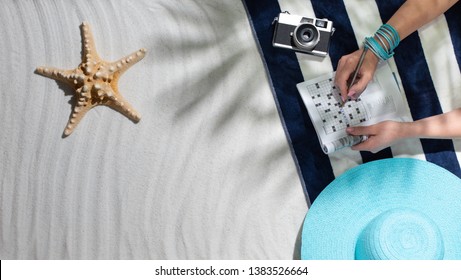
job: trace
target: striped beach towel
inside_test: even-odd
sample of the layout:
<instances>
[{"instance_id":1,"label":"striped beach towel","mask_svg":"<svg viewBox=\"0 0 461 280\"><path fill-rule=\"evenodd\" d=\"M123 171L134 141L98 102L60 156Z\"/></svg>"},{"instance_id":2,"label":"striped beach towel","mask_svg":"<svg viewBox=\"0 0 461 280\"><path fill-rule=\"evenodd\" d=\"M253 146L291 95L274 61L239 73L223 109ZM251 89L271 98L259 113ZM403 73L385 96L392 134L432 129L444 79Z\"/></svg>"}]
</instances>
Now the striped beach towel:
<instances>
[{"instance_id":1,"label":"striped beach towel","mask_svg":"<svg viewBox=\"0 0 461 280\"><path fill-rule=\"evenodd\" d=\"M333 180L347 170L359 164L385 158L404 157L423 159L443 167L460 177L461 140L417 139L404 140L375 154L367 152L357 152L347 148L329 155L324 154L321 149L313 126L296 88L296 84L336 70L340 57L358 49L365 37L375 33L381 24L385 23L403 3L403 0L378 0L374 1L354 0L345 1L299 0L242 0L246 8L267 72L278 108L309 203L312 203L322 190ZM407 37L395 50L395 55L389 62L400 84L406 98L408 116L416 120L450 111L461 106L461 13L461 3L459 2L443 15ZM283 49L274 48L271 43L273 32L272 21L281 11L288 11L292 14L328 19L333 21L336 30L331 41L329 56L323 59Z\"/></svg>"}]
</instances>

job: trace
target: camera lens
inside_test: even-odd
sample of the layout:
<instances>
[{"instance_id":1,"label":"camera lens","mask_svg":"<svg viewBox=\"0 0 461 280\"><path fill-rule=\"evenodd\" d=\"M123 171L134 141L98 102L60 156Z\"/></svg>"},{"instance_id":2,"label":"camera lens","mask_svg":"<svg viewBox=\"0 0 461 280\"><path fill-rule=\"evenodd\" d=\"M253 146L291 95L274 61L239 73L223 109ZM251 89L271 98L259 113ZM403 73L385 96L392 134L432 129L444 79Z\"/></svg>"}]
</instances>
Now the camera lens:
<instances>
[{"instance_id":1,"label":"camera lens","mask_svg":"<svg viewBox=\"0 0 461 280\"><path fill-rule=\"evenodd\" d=\"M303 29L305 30L301 30L301 36L300 36L303 42L308 42L312 41L313 37L313 33L311 29Z\"/></svg>"},{"instance_id":2,"label":"camera lens","mask_svg":"<svg viewBox=\"0 0 461 280\"><path fill-rule=\"evenodd\" d=\"M317 44L318 43L320 38L319 33L316 27L313 25L309 23L303 23L299 25L298 25L294 31L293 40L296 46L302 49L308 50L312 50Z\"/></svg>"}]
</instances>

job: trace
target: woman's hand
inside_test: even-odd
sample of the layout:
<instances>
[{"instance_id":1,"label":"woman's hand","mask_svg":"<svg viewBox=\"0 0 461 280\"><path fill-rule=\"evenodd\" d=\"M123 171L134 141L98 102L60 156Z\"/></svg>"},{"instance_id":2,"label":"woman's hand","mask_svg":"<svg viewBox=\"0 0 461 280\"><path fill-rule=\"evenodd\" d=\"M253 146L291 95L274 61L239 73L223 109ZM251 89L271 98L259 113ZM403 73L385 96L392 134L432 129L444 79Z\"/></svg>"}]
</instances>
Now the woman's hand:
<instances>
[{"instance_id":1,"label":"woman's hand","mask_svg":"<svg viewBox=\"0 0 461 280\"><path fill-rule=\"evenodd\" d=\"M354 99L358 98L365 89L367 85L372 79L378 64L379 60L374 54L373 52L369 51L366 53L365 58L361 67L359 70L355 83L348 89L349 82L357 65L363 50L361 49L347 55L343 56L339 61L338 66L336 71L335 82L336 86L339 88L343 102L349 97Z\"/></svg>"},{"instance_id":2,"label":"woman's hand","mask_svg":"<svg viewBox=\"0 0 461 280\"><path fill-rule=\"evenodd\" d=\"M403 138L404 138L405 128L404 130L405 123L393 121L384 121L370 126L366 126L350 127L346 129L347 133L354 135L364 135L369 136L367 140L352 147L353 150L369 151L375 153L385 148L391 146L395 142Z\"/></svg>"}]
</instances>

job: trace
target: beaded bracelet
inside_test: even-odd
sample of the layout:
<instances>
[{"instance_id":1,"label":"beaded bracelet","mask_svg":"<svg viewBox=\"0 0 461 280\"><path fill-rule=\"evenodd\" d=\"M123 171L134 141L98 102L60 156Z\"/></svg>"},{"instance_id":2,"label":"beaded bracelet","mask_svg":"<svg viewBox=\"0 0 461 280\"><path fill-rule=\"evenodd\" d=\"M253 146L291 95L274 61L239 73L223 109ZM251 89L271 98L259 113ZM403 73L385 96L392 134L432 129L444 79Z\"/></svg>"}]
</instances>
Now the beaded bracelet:
<instances>
[{"instance_id":1,"label":"beaded bracelet","mask_svg":"<svg viewBox=\"0 0 461 280\"><path fill-rule=\"evenodd\" d=\"M388 24L383 24L376 32L373 37L366 37L364 42L365 48L369 49L378 57L383 60L386 60L390 58L394 55L394 50L400 42L400 37L398 33L395 28Z\"/></svg>"}]
</instances>

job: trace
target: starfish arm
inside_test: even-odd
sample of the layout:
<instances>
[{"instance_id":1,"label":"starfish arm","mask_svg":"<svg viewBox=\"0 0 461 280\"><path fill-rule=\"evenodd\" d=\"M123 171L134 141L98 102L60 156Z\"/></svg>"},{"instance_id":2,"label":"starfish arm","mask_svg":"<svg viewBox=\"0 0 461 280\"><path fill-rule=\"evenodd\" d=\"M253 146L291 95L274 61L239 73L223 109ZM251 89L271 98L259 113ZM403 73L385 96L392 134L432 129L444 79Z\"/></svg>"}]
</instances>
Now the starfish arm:
<instances>
[{"instance_id":1,"label":"starfish arm","mask_svg":"<svg viewBox=\"0 0 461 280\"><path fill-rule=\"evenodd\" d=\"M128 69L136 63L143 59L147 51L145 48L142 48L137 51L133 52L133 53L122 58L114 62L110 63L109 64L109 69L113 70L119 76Z\"/></svg>"},{"instance_id":2,"label":"starfish arm","mask_svg":"<svg viewBox=\"0 0 461 280\"><path fill-rule=\"evenodd\" d=\"M126 101L120 94L116 94L114 90L110 90L107 95L108 99L105 103L104 105L108 106L114 110L119 112L131 120L136 123L140 121L141 117L139 113L131 106L131 104Z\"/></svg>"},{"instance_id":3,"label":"starfish arm","mask_svg":"<svg viewBox=\"0 0 461 280\"><path fill-rule=\"evenodd\" d=\"M72 113L64 131L63 135L65 137L70 135L86 113L92 108L91 104L83 99L80 99L73 109Z\"/></svg>"},{"instance_id":4,"label":"starfish arm","mask_svg":"<svg viewBox=\"0 0 461 280\"><path fill-rule=\"evenodd\" d=\"M97 53L93 35L90 26L87 22L83 22L80 27L81 27L82 45L82 63L86 63L91 62L100 61L100 57Z\"/></svg>"},{"instance_id":5,"label":"starfish arm","mask_svg":"<svg viewBox=\"0 0 461 280\"><path fill-rule=\"evenodd\" d=\"M38 67L35 72L40 75L59 81L60 81L73 85L77 79L81 77L77 73L76 75L74 70L64 70L52 67Z\"/></svg>"}]
</instances>

